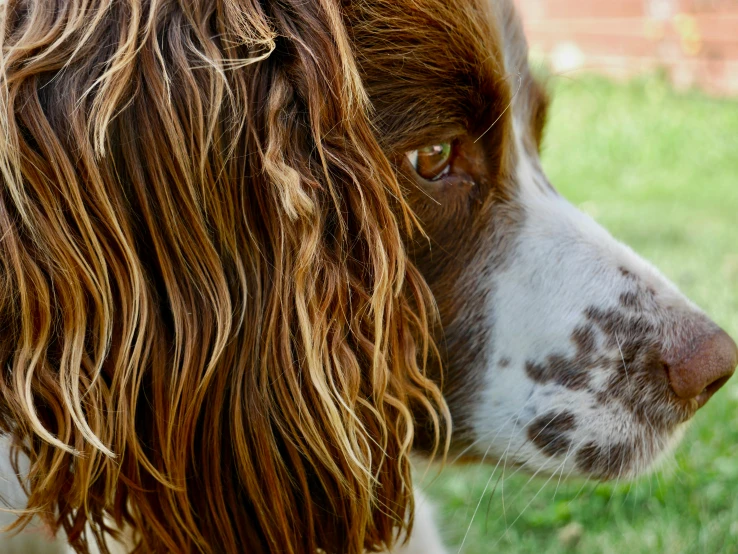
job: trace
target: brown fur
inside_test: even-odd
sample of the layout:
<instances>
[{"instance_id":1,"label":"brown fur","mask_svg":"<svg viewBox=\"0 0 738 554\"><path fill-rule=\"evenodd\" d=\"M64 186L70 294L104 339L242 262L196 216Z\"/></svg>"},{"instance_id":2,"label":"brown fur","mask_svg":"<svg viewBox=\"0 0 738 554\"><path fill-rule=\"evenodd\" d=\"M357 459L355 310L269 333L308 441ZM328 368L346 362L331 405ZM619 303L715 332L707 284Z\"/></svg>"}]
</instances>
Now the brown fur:
<instances>
[{"instance_id":1,"label":"brown fur","mask_svg":"<svg viewBox=\"0 0 738 554\"><path fill-rule=\"evenodd\" d=\"M162 0L10 0L3 9L0 225L0 363L2 367L1 429L12 436L14 453L31 461L23 483L30 498L20 527L37 514L53 529L63 527L78 552L89 549L88 523L99 540L112 523L133 528L140 552L190 552L309 553L319 549L350 554L391 545L403 527L411 525L412 497L408 456L415 432L411 409L426 413L437 446L447 412L438 387L424 372L433 350L429 329L433 311L428 286L406 255L402 239L414 234L415 220L377 136L349 34L336 1Z\"/></svg>"},{"instance_id":2,"label":"brown fur","mask_svg":"<svg viewBox=\"0 0 738 554\"><path fill-rule=\"evenodd\" d=\"M414 240L406 237L410 257L432 290L440 316L435 332L444 370L443 393L452 411L454 423L453 447L464 445L470 396L479 389L483 359L488 328L479 324L486 317L485 300L479 293L478 281L486 279L488 260L480 260L479 252L496 252L495 266L501 266L512 247L516 226L523 217L514 201L516 185L514 181L515 157L511 109L515 85L505 66L505 38L499 25L518 25L507 2L425 0L408 4L389 0L347 2L351 34L366 88L373 105L381 144L398 169L406 200L422 224L424 236ZM404 161L406 152L443 140L453 140L458 151L451 175L452 184L420 182ZM417 429L416 446L429 450L435 440L422 423ZM431 363L431 377L440 382L441 364ZM527 60L523 57L521 69L529 80ZM523 37L514 47L525 50Z\"/></svg>"}]
</instances>

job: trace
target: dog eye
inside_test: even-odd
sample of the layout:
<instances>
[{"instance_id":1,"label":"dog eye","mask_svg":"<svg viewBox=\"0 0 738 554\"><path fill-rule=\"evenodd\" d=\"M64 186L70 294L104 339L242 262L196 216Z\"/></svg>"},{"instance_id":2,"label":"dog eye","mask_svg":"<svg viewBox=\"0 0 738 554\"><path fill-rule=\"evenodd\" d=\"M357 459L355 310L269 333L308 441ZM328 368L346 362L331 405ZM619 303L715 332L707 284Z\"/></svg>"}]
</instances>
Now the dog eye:
<instances>
[{"instance_id":1,"label":"dog eye","mask_svg":"<svg viewBox=\"0 0 738 554\"><path fill-rule=\"evenodd\" d=\"M413 168L420 177L429 181L434 181L439 179L450 172L453 153L453 147L451 143L441 143L407 153L408 160Z\"/></svg>"}]
</instances>

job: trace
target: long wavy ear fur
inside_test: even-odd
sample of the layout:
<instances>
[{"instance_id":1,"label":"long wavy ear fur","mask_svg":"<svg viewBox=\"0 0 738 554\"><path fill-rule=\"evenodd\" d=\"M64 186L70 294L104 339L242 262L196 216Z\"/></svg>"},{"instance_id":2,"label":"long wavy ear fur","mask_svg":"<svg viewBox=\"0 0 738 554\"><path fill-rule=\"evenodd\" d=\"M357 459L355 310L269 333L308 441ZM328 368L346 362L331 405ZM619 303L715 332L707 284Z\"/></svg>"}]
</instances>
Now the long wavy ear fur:
<instances>
[{"instance_id":1,"label":"long wavy ear fur","mask_svg":"<svg viewBox=\"0 0 738 554\"><path fill-rule=\"evenodd\" d=\"M438 388L424 376L423 365L431 344L428 333L429 294L422 279L404 257L400 228L413 222L391 168L371 132L367 103L336 0L260 2L253 0L9 0L2 10L2 107L0 111L0 388L0 426L12 437L15 462L29 458L22 480L30 501L19 527L38 514L54 529L62 527L79 553L117 527L132 526L140 552L358 553L390 545L411 521L412 507L408 454L414 434L410 407L425 407L437 425L445 409Z\"/></svg>"}]
</instances>

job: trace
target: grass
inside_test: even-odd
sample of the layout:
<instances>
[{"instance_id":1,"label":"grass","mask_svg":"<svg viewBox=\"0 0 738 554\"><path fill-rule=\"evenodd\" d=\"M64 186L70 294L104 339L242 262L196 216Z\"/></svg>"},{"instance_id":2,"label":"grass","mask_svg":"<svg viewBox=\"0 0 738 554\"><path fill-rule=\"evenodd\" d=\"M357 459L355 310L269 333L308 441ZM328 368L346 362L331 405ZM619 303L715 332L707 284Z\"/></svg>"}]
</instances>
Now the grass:
<instances>
[{"instance_id":1,"label":"grass","mask_svg":"<svg viewBox=\"0 0 738 554\"><path fill-rule=\"evenodd\" d=\"M709 98L696 92L674 93L664 81L655 76L620 86L594 76L574 79L554 78L551 83L554 97L543 158L549 178L565 196L650 260L733 336L738 336L738 101ZM440 521L451 552L457 551L469 527L463 554L487 554L491 552L548 554L569 553L738 553L738 379L733 380L698 413L674 459L661 472L631 484L561 483L511 474L485 490L492 466L449 469L429 485L426 493L438 503ZM481 497L480 508L470 527L473 512Z\"/></svg>"}]
</instances>

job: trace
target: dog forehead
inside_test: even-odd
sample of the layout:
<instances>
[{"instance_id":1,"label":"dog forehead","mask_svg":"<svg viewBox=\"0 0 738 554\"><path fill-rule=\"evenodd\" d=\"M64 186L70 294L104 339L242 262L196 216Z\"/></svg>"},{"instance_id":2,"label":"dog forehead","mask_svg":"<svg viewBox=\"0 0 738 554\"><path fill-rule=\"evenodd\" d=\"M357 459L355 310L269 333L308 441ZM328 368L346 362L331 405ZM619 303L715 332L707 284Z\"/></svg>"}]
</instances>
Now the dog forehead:
<instances>
[{"instance_id":1,"label":"dog forehead","mask_svg":"<svg viewBox=\"0 0 738 554\"><path fill-rule=\"evenodd\" d=\"M388 127L381 130L391 134L396 131L398 136L416 134L422 124L468 127L485 116L498 115L511 101L515 84L506 67L506 38L501 28L513 14L503 8L504 3L483 0L424 0L404 1L371 0L346 4L346 19L364 81L380 119ZM394 125L404 126L395 130Z\"/></svg>"}]
</instances>

